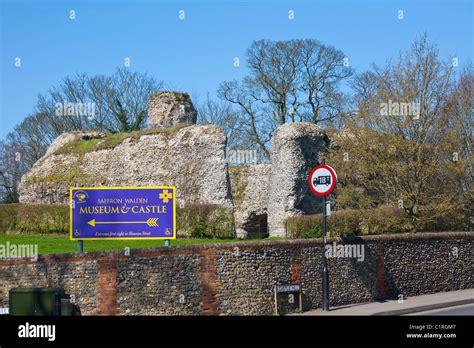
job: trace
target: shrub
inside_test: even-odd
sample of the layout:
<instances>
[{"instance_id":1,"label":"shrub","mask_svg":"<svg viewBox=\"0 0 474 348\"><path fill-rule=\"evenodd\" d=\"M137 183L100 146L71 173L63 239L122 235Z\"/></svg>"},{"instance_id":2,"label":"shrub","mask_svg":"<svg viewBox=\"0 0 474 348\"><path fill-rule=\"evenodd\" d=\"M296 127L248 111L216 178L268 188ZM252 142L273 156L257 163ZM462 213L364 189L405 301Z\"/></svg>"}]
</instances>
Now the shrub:
<instances>
[{"instance_id":1,"label":"shrub","mask_svg":"<svg viewBox=\"0 0 474 348\"><path fill-rule=\"evenodd\" d=\"M373 209L362 209L354 210L350 209L332 212L331 216L327 220L327 227L328 235L332 236L347 235L353 234L357 235L366 234L377 234L407 232L411 231L411 225L409 217L401 210L394 207L384 206ZM319 238L322 234L321 228L322 220L322 214L314 214L291 217L286 220L287 234L287 238Z\"/></svg>"},{"instance_id":2,"label":"shrub","mask_svg":"<svg viewBox=\"0 0 474 348\"><path fill-rule=\"evenodd\" d=\"M469 231L470 227L470 218L472 214L472 210L468 202L464 202L460 199L459 201L453 202L449 200L441 201L443 200L438 200L425 206L420 217L417 222L419 230L430 231Z\"/></svg>"},{"instance_id":3,"label":"shrub","mask_svg":"<svg viewBox=\"0 0 474 348\"><path fill-rule=\"evenodd\" d=\"M16 229L18 217L17 218L18 213L18 209L15 208L19 205L17 204L0 204L0 233L5 233L8 231L15 231Z\"/></svg>"},{"instance_id":4,"label":"shrub","mask_svg":"<svg viewBox=\"0 0 474 348\"><path fill-rule=\"evenodd\" d=\"M395 233L409 232L412 231L412 226L410 217L405 212L398 208L389 206L384 206L374 209L366 209L360 212L356 210L361 216L361 222L360 234L372 234Z\"/></svg>"},{"instance_id":5,"label":"shrub","mask_svg":"<svg viewBox=\"0 0 474 348\"><path fill-rule=\"evenodd\" d=\"M0 204L0 233L38 233L42 234L53 233L69 234L69 207L65 205L29 204ZM232 238L234 234L233 212L218 205L206 204L191 204L177 210L177 225L178 233L182 236L190 236L194 238Z\"/></svg>"},{"instance_id":6,"label":"shrub","mask_svg":"<svg viewBox=\"0 0 474 348\"><path fill-rule=\"evenodd\" d=\"M321 223L322 215L303 215L287 218L286 224L287 238L303 239L314 238L319 238L322 236Z\"/></svg>"},{"instance_id":7,"label":"shrub","mask_svg":"<svg viewBox=\"0 0 474 348\"><path fill-rule=\"evenodd\" d=\"M19 233L69 233L69 210L68 206L62 205L30 204L0 204L0 233L14 232Z\"/></svg>"},{"instance_id":8,"label":"shrub","mask_svg":"<svg viewBox=\"0 0 474 348\"><path fill-rule=\"evenodd\" d=\"M177 214L178 234L186 236L190 236L194 238L230 238L234 237L234 224L232 211L224 208L218 205L210 204L189 204L185 206L177 209Z\"/></svg>"}]
</instances>

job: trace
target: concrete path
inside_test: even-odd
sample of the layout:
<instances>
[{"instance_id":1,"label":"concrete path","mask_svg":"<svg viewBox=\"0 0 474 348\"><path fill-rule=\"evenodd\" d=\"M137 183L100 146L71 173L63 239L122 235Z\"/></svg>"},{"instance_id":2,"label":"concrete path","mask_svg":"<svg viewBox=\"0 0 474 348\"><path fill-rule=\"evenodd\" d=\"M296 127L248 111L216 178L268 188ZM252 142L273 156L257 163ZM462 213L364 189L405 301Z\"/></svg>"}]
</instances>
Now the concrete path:
<instances>
[{"instance_id":1,"label":"concrete path","mask_svg":"<svg viewBox=\"0 0 474 348\"><path fill-rule=\"evenodd\" d=\"M474 289L462 290L410 297L400 302L393 300L382 302L377 302L351 305L331 308L330 312L325 312L320 309L291 315L355 315L401 315L419 312L431 311L436 309L457 306L474 303Z\"/></svg>"},{"instance_id":2,"label":"concrete path","mask_svg":"<svg viewBox=\"0 0 474 348\"><path fill-rule=\"evenodd\" d=\"M413 313L406 315L411 316L474 316L474 304L468 304L464 305L445 308L441 308L433 310Z\"/></svg>"}]
</instances>

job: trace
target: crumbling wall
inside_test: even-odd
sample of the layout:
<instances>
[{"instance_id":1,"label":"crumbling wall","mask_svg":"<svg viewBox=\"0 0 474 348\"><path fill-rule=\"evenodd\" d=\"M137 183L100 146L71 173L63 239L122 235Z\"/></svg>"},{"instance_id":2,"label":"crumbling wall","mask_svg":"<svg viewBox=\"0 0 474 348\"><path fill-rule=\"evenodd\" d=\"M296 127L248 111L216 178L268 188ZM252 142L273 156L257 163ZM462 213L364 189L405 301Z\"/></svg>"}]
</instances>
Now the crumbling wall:
<instances>
[{"instance_id":1,"label":"crumbling wall","mask_svg":"<svg viewBox=\"0 0 474 348\"><path fill-rule=\"evenodd\" d=\"M120 139L118 135L85 140L86 133L80 138L64 144L54 152L51 151L38 161L29 172L22 177L20 192L20 203L31 203L67 204L69 200L69 186L138 186L173 185L178 187L177 196L178 205L189 203L202 203L217 204L228 208L232 207L225 155L226 138L222 130L212 125L199 126L195 125L190 127L132 133Z\"/></svg>"},{"instance_id":2,"label":"crumbling wall","mask_svg":"<svg viewBox=\"0 0 474 348\"><path fill-rule=\"evenodd\" d=\"M311 169L319 163L321 155L325 150L327 145L326 136L323 130L316 125L309 123L291 123L280 126L273 135L271 149L271 158L272 168L269 182L268 221L270 236L285 236L285 220L291 216L314 213L321 210L321 198L312 194L307 184L307 177Z\"/></svg>"},{"instance_id":3,"label":"crumbling wall","mask_svg":"<svg viewBox=\"0 0 474 348\"><path fill-rule=\"evenodd\" d=\"M148 124L150 129L165 128L171 128L181 124L191 125L196 124L197 113L188 94L179 92L160 92L153 95L149 98L149 120Z\"/></svg>"},{"instance_id":4,"label":"crumbling wall","mask_svg":"<svg viewBox=\"0 0 474 348\"><path fill-rule=\"evenodd\" d=\"M260 164L256 165L235 167L230 167L229 170L231 181L232 193L232 197L234 205L234 215L236 232L237 238L261 238L268 235L268 219L267 214L268 198L268 187L272 164Z\"/></svg>"},{"instance_id":5,"label":"crumbling wall","mask_svg":"<svg viewBox=\"0 0 474 348\"><path fill-rule=\"evenodd\" d=\"M285 236L285 220L290 216L314 213L320 210L320 199L311 193L306 182L309 170L316 165L321 154L326 148L326 134L317 126L310 123L291 123L280 126L274 134L270 151L272 163L228 168L226 157L226 136L222 130L212 125L196 125L196 112L187 93L161 92L150 97L149 108L149 129L141 131L108 135L100 132L77 132L65 133L56 139L45 154L21 180L20 193L20 203L68 204L69 198L69 187L74 186L145 186L172 185L177 187L177 202L180 207L190 203L216 204L228 209L234 209L235 230L239 238L259 238L267 236Z\"/></svg>"}]
</instances>

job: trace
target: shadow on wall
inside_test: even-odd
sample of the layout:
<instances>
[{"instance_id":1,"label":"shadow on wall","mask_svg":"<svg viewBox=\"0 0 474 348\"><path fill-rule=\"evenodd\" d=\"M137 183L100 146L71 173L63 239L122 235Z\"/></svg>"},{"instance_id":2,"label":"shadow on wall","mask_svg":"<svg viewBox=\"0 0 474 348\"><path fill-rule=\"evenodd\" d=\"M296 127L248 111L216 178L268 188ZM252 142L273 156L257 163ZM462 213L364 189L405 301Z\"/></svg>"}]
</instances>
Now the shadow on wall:
<instances>
[{"instance_id":1,"label":"shadow on wall","mask_svg":"<svg viewBox=\"0 0 474 348\"><path fill-rule=\"evenodd\" d=\"M471 287L464 273L470 268L472 251L471 246L462 242L462 240L453 238L440 239L436 234L421 236L410 235L408 240L396 241L397 236L384 236L376 241L364 241L361 237L342 238L342 244L359 244L364 246L365 259L363 263L352 257L347 261L351 268L349 273L354 275L359 283L358 289L368 292L360 298L370 301L403 300L411 296L417 296L423 294L457 290ZM331 293L331 305L338 305L347 303L341 295L345 292ZM333 272L338 272L338 270L333 267Z\"/></svg>"},{"instance_id":2,"label":"shadow on wall","mask_svg":"<svg viewBox=\"0 0 474 348\"><path fill-rule=\"evenodd\" d=\"M268 218L267 214L258 214L252 213L249 218L243 226L243 228L248 232L247 238L252 239L256 239L265 238L269 236L268 227Z\"/></svg>"},{"instance_id":3,"label":"shadow on wall","mask_svg":"<svg viewBox=\"0 0 474 348\"><path fill-rule=\"evenodd\" d=\"M376 301L383 301L397 299L397 297L400 292L390 272L386 269L385 262L386 248L383 242L375 244L365 242L358 236L341 237L343 244L354 244L362 246L364 249L364 261L362 262L358 261L357 258L350 258L349 263L352 269L353 274L357 275L357 279L362 283L363 287L370 295L367 300Z\"/></svg>"},{"instance_id":4,"label":"shadow on wall","mask_svg":"<svg viewBox=\"0 0 474 348\"><path fill-rule=\"evenodd\" d=\"M346 236L336 239L330 239L327 244L338 247L363 248L363 260L361 255L352 257L340 256L328 256L330 307L341 306L351 304L396 299L400 291L392 276L387 270L384 262L385 254L385 246L380 243L370 243L357 236ZM315 265L312 271L304 270L305 276L306 290L303 286L303 311L312 310L322 307L322 245L312 249L312 258Z\"/></svg>"}]
</instances>

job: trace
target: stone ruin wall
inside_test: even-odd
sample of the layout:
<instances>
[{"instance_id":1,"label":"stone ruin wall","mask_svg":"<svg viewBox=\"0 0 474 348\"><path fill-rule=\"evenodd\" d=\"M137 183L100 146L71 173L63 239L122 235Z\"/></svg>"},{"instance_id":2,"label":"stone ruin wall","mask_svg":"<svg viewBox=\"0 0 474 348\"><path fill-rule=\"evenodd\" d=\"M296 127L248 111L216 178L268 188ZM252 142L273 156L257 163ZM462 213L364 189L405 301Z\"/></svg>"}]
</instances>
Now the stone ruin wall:
<instances>
[{"instance_id":1,"label":"stone ruin wall","mask_svg":"<svg viewBox=\"0 0 474 348\"><path fill-rule=\"evenodd\" d=\"M226 137L222 130L212 125L196 125L196 112L187 93L161 92L150 97L149 108L149 130L140 134L127 136L115 146L100 146L107 141L106 135L99 132L75 132L63 134L55 140L46 153L21 180L20 193L20 203L69 204L69 186L139 186L172 185L177 187L177 202L179 207L191 203L216 204L228 209L233 209L236 235L240 238L259 238L267 236L285 236L285 219L290 216L314 213L320 210L319 199L311 194L306 183L308 169L316 165L319 157L326 147L326 135L318 126L308 123L293 123L280 126L274 134L270 151L271 163L229 168L226 158ZM66 152L64 148L81 140L97 139L97 149L84 153Z\"/></svg>"},{"instance_id":2,"label":"stone ruin wall","mask_svg":"<svg viewBox=\"0 0 474 348\"><path fill-rule=\"evenodd\" d=\"M150 129L171 128L177 124L192 125L196 124L197 118L197 113L188 94L187 93L173 92L159 92L149 97L149 115L148 126Z\"/></svg>"}]
</instances>

